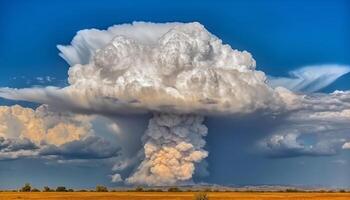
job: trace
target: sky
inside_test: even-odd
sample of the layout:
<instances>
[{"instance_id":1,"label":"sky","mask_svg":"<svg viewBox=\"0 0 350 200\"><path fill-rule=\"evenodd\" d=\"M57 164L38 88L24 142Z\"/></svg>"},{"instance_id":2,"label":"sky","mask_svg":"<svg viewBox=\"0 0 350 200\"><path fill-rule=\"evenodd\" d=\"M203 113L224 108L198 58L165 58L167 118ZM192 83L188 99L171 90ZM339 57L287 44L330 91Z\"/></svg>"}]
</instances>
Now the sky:
<instances>
[{"instance_id":1,"label":"sky","mask_svg":"<svg viewBox=\"0 0 350 200\"><path fill-rule=\"evenodd\" d=\"M125 179L130 184L153 184L155 179L160 184L177 184L183 179L197 183L228 185L258 185L263 184L336 187L350 187L350 149L349 120L350 95L345 91L350 90L350 3L344 0L326 1L183 1L113 1L103 0L73 1L5 0L0 2L0 97L0 105L5 106L0 117L0 143L0 188L17 188L28 181L37 187L63 185L74 188L88 188L100 184L115 187L123 185ZM114 25L136 22L160 23L171 22L197 22L203 25L207 30L233 49L248 51L256 62L256 69L266 73L268 85L281 95L278 85L287 88L299 99L303 94L302 106L290 109L276 111L272 105L279 104L276 99L270 100L270 89L255 90L255 85L251 85L253 93L243 90L242 95L260 101L265 106L243 114L230 110L228 116L211 115L222 111L219 106L213 110L197 105L208 113L203 122L193 123L191 127L205 125L208 129L204 147L194 145L197 153L202 155L201 159L193 158L189 164L195 163L195 171L190 178L162 179L147 174L148 183L140 181L136 175L143 175L140 153L143 145L152 144L154 136L149 134L143 142L141 136L145 130L152 130L148 122L152 113L125 115L106 111L83 95L72 99L76 101L73 105L62 92L43 88L50 86L65 88L76 83L85 75L71 73L69 62L74 60L74 51L63 52L65 59L59 56L57 45L69 45L79 30L94 28L104 30ZM24 106L30 109L21 114L19 122L13 125L12 121L15 114L6 114L16 104L23 106L12 109L14 113L22 112ZM155 103L150 105L159 113L162 108L156 103L164 101L155 97ZM42 134L49 145L39 144L36 134ZM88 42L79 40L81 45L94 41L94 33L88 32ZM232 54L243 57L242 63L252 64L249 56ZM11 88L35 88L26 92L17 92ZM28 124L38 124L43 127L43 133L36 127L27 128ZM183 104L175 101L176 110L182 112ZM78 103L86 104L88 108L74 107ZM43 106L34 111L40 104L48 104L53 110ZM143 29L150 31L157 28L150 26ZM161 120L162 116L155 116L154 121ZM85 73L83 69L76 67L78 72ZM65 109L69 111L62 114L56 114ZM162 27L153 34L160 34ZM242 103L243 107L255 106ZM131 106L126 109L139 111ZM16 132L23 129L23 136ZM142 106L146 110L151 110L149 106ZM179 173L180 178L187 175ZM144 159L145 163L153 160Z\"/></svg>"}]
</instances>

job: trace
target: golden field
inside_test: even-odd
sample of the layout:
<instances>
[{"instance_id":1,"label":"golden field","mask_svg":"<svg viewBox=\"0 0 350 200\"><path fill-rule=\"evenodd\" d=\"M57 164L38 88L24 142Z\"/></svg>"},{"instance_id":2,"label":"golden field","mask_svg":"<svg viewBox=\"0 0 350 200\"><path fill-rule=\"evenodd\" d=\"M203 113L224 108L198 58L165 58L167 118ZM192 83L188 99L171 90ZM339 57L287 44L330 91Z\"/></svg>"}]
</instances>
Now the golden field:
<instances>
[{"instance_id":1,"label":"golden field","mask_svg":"<svg viewBox=\"0 0 350 200\"><path fill-rule=\"evenodd\" d=\"M57 199L64 200L192 200L195 193L191 192L110 192L106 193L90 192L72 192L74 193L66 192L32 192L28 193L12 192L0 192L0 200L12 200L16 199L31 200L53 200ZM209 200L312 200L350 200L350 193L289 193L267 192L262 193L258 192L251 193L247 192L209 192Z\"/></svg>"}]
</instances>

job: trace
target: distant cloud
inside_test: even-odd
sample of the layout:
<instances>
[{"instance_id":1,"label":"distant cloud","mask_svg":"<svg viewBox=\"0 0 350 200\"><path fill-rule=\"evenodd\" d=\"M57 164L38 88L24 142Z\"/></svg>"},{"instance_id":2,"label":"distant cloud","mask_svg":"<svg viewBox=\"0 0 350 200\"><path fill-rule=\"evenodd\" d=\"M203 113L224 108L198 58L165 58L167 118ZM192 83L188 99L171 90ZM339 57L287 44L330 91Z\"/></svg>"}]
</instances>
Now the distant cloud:
<instances>
[{"instance_id":1,"label":"distant cloud","mask_svg":"<svg viewBox=\"0 0 350 200\"><path fill-rule=\"evenodd\" d=\"M120 174L113 174L115 175L111 175L111 182L116 183L121 182L124 180L122 179Z\"/></svg>"},{"instance_id":2,"label":"distant cloud","mask_svg":"<svg viewBox=\"0 0 350 200\"><path fill-rule=\"evenodd\" d=\"M114 164L112 170L115 171L122 171L131 166L136 164L138 160L137 156L136 158L130 158L124 159Z\"/></svg>"},{"instance_id":3,"label":"distant cloud","mask_svg":"<svg viewBox=\"0 0 350 200\"><path fill-rule=\"evenodd\" d=\"M343 149L348 146L345 142L350 140L349 132L350 130L350 91L336 91L329 94L314 94L297 96L297 98L292 99L293 95L285 98L290 100L291 109L280 116L280 123L276 125L270 135L258 142L264 154L270 157L286 157L309 156L329 156L338 154ZM304 139L308 137L312 137L314 141L308 141Z\"/></svg>"},{"instance_id":4,"label":"distant cloud","mask_svg":"<svg viewBox=\"0 0 350 200\"><path fill-rule=\"evenodd\" d=\"M23 157L55 157L61 159L101 159L115 157L119 155L119 148L105 139L95 135L90 121L95 118L81 115L77 115L68 113L62 113L50 110L46 105L42 105L35 110L16 105L14 106L0 106L0 160L17 159Z\"/></svg>"},{"instance_id":5,"label":"distant cloud","mask_svg":"<svg viewBox=\"0 0 350 200\"><path fill-rule=\"evenodd\" d=\"M36 145L31 141L27 139L5 139L4 137L0 137L0 160L9 160L16 159L22 157L28 157L35 156L39 153L38 152L39 147Z\"/></svg>"},{"instance_id":6,"label":"distant cloud","mask_svg":"<svg viewBox=\"0 0 350 200\"><path fill-rule=\"evenodd\" d=\"M263 148L266 154L270 157L276 158L285 157L311 156L330 156L339 153L341 140L334 139L332 140L321 140L313 144L308 145L300 138L301 134L299 133L288 133L286 134L276 135L272 135L270 138L266 139L260 144Z\"/></svg>"},{"instance_id":7,"label":"distant cloud","mask_svg":"<svg viewBox=\"0 0 350 200\"><path fill-rule=\"evenodd\" d=\"M43 84L44 83L51 83L57 79L54 77L48 76L44 76L46 77L37 77L35 78L38 82Z\"/></svg>"},{"instance_id":8,"label":"distant cloud","mask_svg":"<svg viewBox=\"0 0 350 200\"><path fill-rule=\"evenodd\" d=\"M340 165L346 165L348 163L347 160L341 159L336 159L338 160L333 160L332 163Z\"/></svg>"},{"instance_id":9,"label":"distant cloud","mask_svg":"<svg viewBox=\"0 0 350 200\"><path fill-rule=\"evenodd\" d=\"M345 149L350 149L350 142L347 142L343 144L342 148Z\"/></svg>"},{"instance_id":10,"label":"distant cloud","mask_svg":"<svg viewBox=\"0 0 350 200\"><path fill-rule=\"evenodd\" d=\"M350 72L350 66L346 65L329 64L325 65L313 65L300 68L289 72L289 77L277 77L269 76L269 84L274 87L281 86L289 89L293 91L304 92L316 92L326 87L331 84L340 77Z\"/></svg>"},{"instance_id":11,"label":"distant cloud","mask_svg":"<svg viewBox=\"0 0 350 200\"><path fill-rule=\"evenodd\" d=\"M34 144L34 143L27 139L5 139L4 137L0 137L0 151L3 152L7 152L23 150L34 150L39 148Z\"/></svg>"},{"instance_id":12,"label":"distant cloud","mask_svg":"<svg viewBox=\"0 0 350 200\"><path fill-rule=\"evenodd\" d=\"M62 159L100 159L116 157L119 155L119 148L109 142L105 139L101 137L92 136L87 137L87 138L66 143L60 146L51 145L47 145L40 150L40 156L56 156Z\"/></svg>"},{"instance_id":13,"label":"distant cloud","mask_svg":"<svg viewBox=\"0 0 350 200\"><path fill-rule=\"evenodd\" d=\"M10 81L17 84L23 84L28 85L32 87L41 87L49 85L52 86L63 86L67 85L67 80L65 79L57 79L56 77L50 76L39 76L35 77L27 76L17 76L10 78Z\"/></svg>"}]
</instances>

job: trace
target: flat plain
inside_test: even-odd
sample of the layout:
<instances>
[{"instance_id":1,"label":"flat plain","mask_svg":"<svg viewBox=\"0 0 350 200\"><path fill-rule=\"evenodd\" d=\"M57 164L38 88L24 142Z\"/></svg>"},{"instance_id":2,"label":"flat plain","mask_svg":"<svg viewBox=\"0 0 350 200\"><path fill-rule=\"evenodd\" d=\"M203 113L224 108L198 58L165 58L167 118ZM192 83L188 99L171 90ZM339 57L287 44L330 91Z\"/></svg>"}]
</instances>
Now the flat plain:
<instances>
[{"instance_id":1,"label":"flat plain","mask_svg":"<svg viewBox=\"0 0 350 200\"><path fill-rule=\"evenodd\" d=\"M195 193L191 192L109 192L107 193L91 192L32 192L28 193L12 192L0 192L0 200L16 200L20 199L29 200L57 200L55 199L64 200L193 200ZM267 192L251 192L253 193L245 192L209 192L209 200L350 200L350 193L289 193Z\"/></svg>"}]
</instances>

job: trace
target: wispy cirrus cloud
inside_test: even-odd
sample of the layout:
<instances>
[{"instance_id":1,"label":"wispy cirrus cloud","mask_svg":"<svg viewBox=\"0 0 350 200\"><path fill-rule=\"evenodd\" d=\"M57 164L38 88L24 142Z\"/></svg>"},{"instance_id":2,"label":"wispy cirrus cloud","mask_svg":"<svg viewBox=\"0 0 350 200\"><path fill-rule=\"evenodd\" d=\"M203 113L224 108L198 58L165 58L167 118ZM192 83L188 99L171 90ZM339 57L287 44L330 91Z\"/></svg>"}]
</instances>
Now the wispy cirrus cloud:
<instances>
[{"instance_id":1,"label":"wispy cirrus cloud","mask_svg":"<svg viewBox=\"0 0 350 200\"><path fill-rule=\"evenodd\" d=\"M326 87L331 84L335 81L340 77L350 72L350 65L328 64L323 65L314 65L302 67L295 70L289 72L289 77L275 77L271 76L267 79L269 79L269 84L274 87L281 86L297 92L316 92Z\"/></svg>"}]
</instances>

